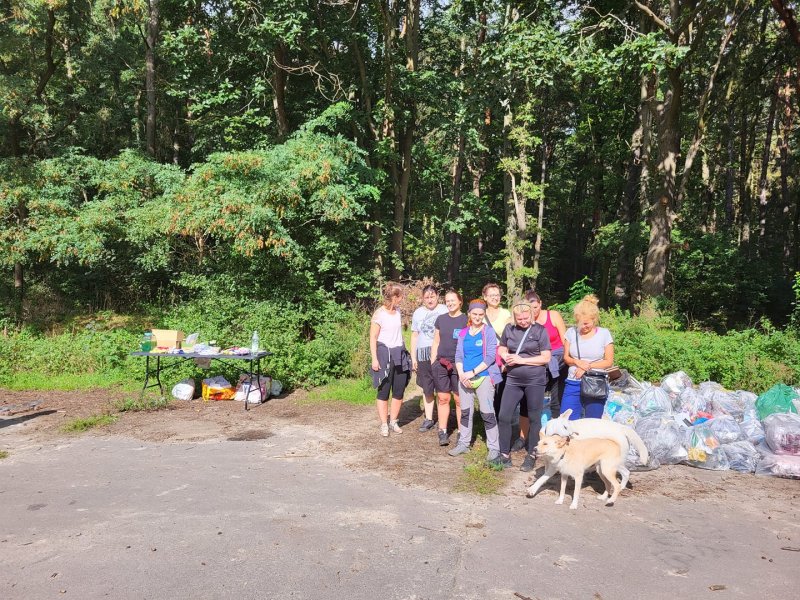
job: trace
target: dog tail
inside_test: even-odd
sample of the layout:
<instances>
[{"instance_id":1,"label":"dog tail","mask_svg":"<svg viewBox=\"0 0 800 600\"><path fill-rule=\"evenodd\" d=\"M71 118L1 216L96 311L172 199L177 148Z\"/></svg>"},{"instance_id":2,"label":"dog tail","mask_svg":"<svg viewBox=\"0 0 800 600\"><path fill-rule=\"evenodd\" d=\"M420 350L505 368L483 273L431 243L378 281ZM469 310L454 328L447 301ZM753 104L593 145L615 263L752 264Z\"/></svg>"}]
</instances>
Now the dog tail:
<instances>
[{"instance_id":1,"label":"dog tail","mask_svg":"<svg viewBox=\"0 0 800 600\"><path fill-rule=\"evenodd\" d=\"M649 452L641 438L631 427L625 426L625 434L628 440L636 449L639 455L641 465L646 465L649 460Z\"/></svg>"}]
</instances>

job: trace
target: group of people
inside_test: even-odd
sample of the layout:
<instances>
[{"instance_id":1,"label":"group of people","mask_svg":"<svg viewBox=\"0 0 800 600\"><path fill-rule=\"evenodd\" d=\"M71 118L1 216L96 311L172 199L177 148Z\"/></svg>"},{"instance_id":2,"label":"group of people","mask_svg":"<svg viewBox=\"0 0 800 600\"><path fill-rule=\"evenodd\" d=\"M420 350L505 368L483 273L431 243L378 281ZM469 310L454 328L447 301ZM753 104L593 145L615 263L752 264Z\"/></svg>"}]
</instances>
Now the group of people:
<instances>
[{"instance_id":1,"label":"group of people","mask_svg":"<svg viewBox=\"0 0 800 600\"><path fill-rule=\"evenodd\" d=\"M383 303L372 316L370 332L371 369L382 436L403 433L398 421L405 391L413 371L423 392L424 418L419 430L424 432L437 429L439 446L449 446L448 424L452 401L456 410L458 434L455 446L447 452L452 457L468 452L471 441L476 400L486 430L487 461L498 468L511 467L511 451L526 449L521 471L531 471L534 467L546 390L550 392L550 408L556 415L572 409L571 418L602 416L605 398L587 397L581 393L581 378L590 370L611 368L614 357L613 340L609 330L599 326L598 298L588 294L574 308L574 326L568 329L558 311L543 310L541 297L531 289L509 309L502 307L502 291L497 283L488 283L483 288L481 297L469 301L465 315L461 293L453 289L446 290L443 305L436 287L429 285L422 290L422 305L412 314L410 351L406 350L402 334L402 321L399 308L405 293L403 286L390 282L383 290ZM520 437L512 444L512 425L519 406Z\"/></svg>"}]
</instances>

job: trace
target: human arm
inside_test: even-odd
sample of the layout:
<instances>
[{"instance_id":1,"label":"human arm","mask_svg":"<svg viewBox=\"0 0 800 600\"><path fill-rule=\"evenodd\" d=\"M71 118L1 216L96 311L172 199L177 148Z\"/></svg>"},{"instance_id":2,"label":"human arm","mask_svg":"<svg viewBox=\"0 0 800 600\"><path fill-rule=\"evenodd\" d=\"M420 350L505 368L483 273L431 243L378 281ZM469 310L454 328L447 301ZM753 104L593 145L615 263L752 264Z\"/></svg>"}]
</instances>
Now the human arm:
<instances>
[{"instance_id":1,"label":"human arm","mask_svg":"<svg viewBox=\"0 0 800 600\"><path fill-rule=\"evenodd\" d=\"M434 332L433 342L431 348L431 364L435 363L437 360L437 354L438 348L440 341L440 334L438 326Z\"/></svg>"},{"instance_id":2,"label":"human arm","mask_svg":"<svg viewBox=\"0 0 800 600\"><path fill-rule=\"evenodd\" d=\"M556 328L559 334L562 344L565 343L566 337L566 326L564 321L562 317L558 311L550 310L550 315L551 321Z\"/></svg>"},{"instance_id":3,"label":"human arm","mask_svg":"<svg viewBox=\"0 0 800 600\"><path fill-rule=\"evenodd\" d=\"M372 320L370 328L369 342L371 358L372 362L371 367L373 371L379 371L380 366L377 355L377 340L380 330L380 325Z\"/></svg>"},{"instance_id":4,"label":"human arm","mask_svg":"<svg viewBox=\"0 0 800 600\"><path fill-rule=\"evenodd\" d=\"M417 346L419 334L417 331L412 331L410 339L410 351L412 362L412 370L416 371L418 367L417 354Z\"/></svg>"},{"instance_id":5,"label":"human arm","mask_svg":"<svg viewBox=\"0 0 800 600\"><path fill-rule=\"evenodd\" d=\"M590 368L588 361L571 356L571 342L569 336L565 334L564 341L564 362L570 367L575 367L576 371L574 377L576 378L580 378L584 372ZM579 333L573 329L573 332L577 339Z\"/></svg>"},{"instance_id":6,"label":"human arm","mask_svg":"<svg viewBox=\"0 0 800 600\"><path fill-rule=\"evenodd\" d=\"M604 358L589 362L589 368L598 369L606 369L611 367L614 363L614 346L612 341L605 346L604 351Z\"/></svg>"}]
</instances>

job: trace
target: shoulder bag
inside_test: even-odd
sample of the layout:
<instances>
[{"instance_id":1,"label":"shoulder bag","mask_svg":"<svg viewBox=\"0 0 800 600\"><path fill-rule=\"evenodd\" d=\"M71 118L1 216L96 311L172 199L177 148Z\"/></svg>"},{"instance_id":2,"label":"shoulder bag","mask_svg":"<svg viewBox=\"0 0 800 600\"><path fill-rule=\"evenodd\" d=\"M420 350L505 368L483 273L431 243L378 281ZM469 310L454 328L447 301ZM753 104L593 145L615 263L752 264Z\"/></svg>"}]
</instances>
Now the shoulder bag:
<instances>
[{"instance_id":1,"label":"shoulder bag","mask_svg":"<svg viewBox=\"0 0 800 600\"><path fill-rule=\"evenodd\" d=\"M608 379L609 379L608 373L602 369L590 369L583 374L580 380L580 387L581 397L588 400L604 400L608 397L609 389ZM574 329L576 336L576 347L579 359L581 359L579 344L579 339L580 335L576 327Z\"/></svg>"}]
</instances>

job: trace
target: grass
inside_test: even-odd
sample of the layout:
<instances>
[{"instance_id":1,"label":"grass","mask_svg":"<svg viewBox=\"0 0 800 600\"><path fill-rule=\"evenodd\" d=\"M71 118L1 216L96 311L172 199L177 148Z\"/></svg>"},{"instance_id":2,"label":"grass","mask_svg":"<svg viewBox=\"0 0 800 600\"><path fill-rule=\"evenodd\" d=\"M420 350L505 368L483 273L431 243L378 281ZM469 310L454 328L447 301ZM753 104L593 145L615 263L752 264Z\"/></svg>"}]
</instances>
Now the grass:
<instances>
[{"instance_id":1,"label":"grass","mask_svg":"<svg viewBox=\"0 0 800 600\"><path fill-rule=\"evenodd\" d=\"M10 457L8 456L10 455L8 451L3 450L1 451L0 452L0 460L3 459Z\"/></svg>"},{"instance_id":2,"label":"grass","mask_svg":"<svg viewBox=\"0 0 800 600\"><path fill-rule=\"evenodd\" d=\"M334 381L328 384L311 390L303 401L307 403L318 403L334 401L339 401L356 405L369 405L375 402L376 393L371 384L371 380L367 377L359 379L342 379Z\"/></svg>"},{"instance_id":3,"label":"grass","mask_svg":"<svg viewBox=\"0 0 800 600\"><path fill-rule=\"evenodd\" d=\"M466 462L461 475L455 485L455 491L482 495L494 494L503 486L504 482L501 473L486 463L487 448L482 438L478 437L470 450L465 456Z\"/></svg>"},{"instance_id":4,"label":"grass","mask_svg":"<svg viewBox=\"0 0 800 600\"><path fill-rule=\"evenodd\" d=\"M50 375L34 372L18 373L2 387L14 391L28 390L51 391L63 391L84 390L94 388L107 388L113 386L120 386L124 389L133 391L138 386L138 382L130 380L130 376L120 372L111 371L107 373L61 374Z\"/></svg>"},{"instance_id":5,"label":"grass","mask_svg":"<svg viewBox=\"0 0 800 600\"><path fill-rule=\"evenodd\" d=\"M117 421L117 415L104 414L102 415L93 415L88 417L75 419L69 422L62 427L63 432L82 432L95 427L100 427L112 424Z\"/></svg>"},{"instance_id":6,"label":"grass","mask_svg":"<svg viewBox=\"0 0 800 600\"><path fill-rule=\"evenodd\" d=\"M144 396L138 395L136 396L130 396L115 402L115 407L118 411L123 412L155 411L168 408L171 402L169 398L162 396L146 395Z\"/></svg>"}]
</instances>

